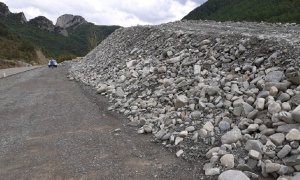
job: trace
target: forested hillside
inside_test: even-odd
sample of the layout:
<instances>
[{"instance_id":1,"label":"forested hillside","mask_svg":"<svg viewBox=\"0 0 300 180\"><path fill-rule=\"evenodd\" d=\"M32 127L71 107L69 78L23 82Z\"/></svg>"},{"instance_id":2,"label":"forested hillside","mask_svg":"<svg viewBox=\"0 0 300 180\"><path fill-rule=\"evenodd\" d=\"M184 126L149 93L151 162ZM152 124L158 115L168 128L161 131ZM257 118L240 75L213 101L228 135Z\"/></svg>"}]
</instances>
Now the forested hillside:
<instances>
[{"instance_id":1,"label":"forested hillside","mask_svg":"<svg viewBox=\"0 0 300 180\"><path fill-rule=\"evenodd\" d=\"M0 23L0 69L3 68L13 67L18 65L16 61L10 61L17 59L22 61L26 63L36 63L39 61L37 55L37 51L38 51L34 46L33 44L25 40L16 34L9 31L9 30L4 24Z\"/></svg>"},{"instance_id":2,"label":"forested hillside","mask_svg":"<svg viewBox=\"0 0 300 180\"><path fill-rule=\"evenodd\" d=\"M274 22L281 22L300 23L300 0L208 0L207 2L192 11L186 16L182 19L193 20L198 20L200 19L205 20L228 21L254 21L261 22L259 21Z\"/></svg>"}]
</instances>

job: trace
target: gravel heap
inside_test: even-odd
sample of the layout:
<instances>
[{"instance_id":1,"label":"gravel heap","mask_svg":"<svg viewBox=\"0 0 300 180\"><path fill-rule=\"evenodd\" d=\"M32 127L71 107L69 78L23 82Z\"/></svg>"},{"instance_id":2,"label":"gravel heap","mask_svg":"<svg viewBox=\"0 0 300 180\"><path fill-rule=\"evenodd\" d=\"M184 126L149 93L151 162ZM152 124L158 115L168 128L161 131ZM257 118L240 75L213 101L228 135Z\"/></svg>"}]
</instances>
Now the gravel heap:
<instances>
[{"instance_id":1,"label":"gravel heap","mask_svg":"<svg viewBox=\"0 0 300 180\"><path fill-rule=\"evenodd\" d=\"M176 151L176 156L188 159L206 159L203 169L206 175L217 175L224 171L218 179L250 179L271 176L281 179L296 178L295 172L300 171L300 71L300 49L295 42L299 42L294 33L300 32L297 25L286 25L252 24L248 28L244 23L188 22L172 23L156 26L140 26L121 29L117 30L96 48L80 61L71 67L69 77L96 88L98 93L109 97L111 104L109 110L125 114L131 121L129 125L138 127L138 134L152 133L157 141ZM251 29L256 27L260 27L255 32ZM236 27L244 27L239 32ZM287 32L290 28L294 32Z\"/></svg>"}]
</instances>

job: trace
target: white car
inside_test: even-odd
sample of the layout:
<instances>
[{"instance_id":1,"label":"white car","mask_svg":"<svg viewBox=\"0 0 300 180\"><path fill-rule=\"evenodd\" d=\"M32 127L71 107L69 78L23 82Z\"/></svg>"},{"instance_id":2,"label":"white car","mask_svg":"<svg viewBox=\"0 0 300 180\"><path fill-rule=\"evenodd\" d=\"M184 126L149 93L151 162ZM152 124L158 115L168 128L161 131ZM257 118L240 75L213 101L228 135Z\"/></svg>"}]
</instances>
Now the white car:
<instances>
[{"instance_id":1,"label":"white car","mask_svg":"<svg viewBox=\"0 0 300 180\"><path fill-rule=\"evenodd\" d=\"M53 59L51 59L50 61L49 59L48 66L50 68L57 67L58 65L57 61Z\"/></svg>"}]
</instances>

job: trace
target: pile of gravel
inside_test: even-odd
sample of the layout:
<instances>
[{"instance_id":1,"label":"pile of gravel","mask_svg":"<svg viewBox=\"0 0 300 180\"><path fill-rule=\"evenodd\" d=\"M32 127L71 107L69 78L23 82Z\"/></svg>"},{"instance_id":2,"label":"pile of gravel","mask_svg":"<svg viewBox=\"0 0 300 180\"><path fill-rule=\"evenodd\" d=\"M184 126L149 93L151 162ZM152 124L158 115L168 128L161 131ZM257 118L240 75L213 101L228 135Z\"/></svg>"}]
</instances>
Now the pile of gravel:
<instances>
[{"instance_id":1,"label":"pile of gravel","mask_svg":"<svg viewBox=\"0 0 300 180\"><path fill-rule=\"evenodd\" d=\"M131 121L129 125L138 127L138 134L152 133L157 141L176 151L176 156L188 159L207 158L203 169L206 175L217 175L224 171L218 179L231 179L238 177L249 179L271 176L287 179L292 177L294 173L300 171L300 71L300 53L298 45L300 28L296 25L281 25L230 23L202 22L189 21L172 23L156 26L140 26L121 29L117 30L79 62L74 64L70 70L70 79L74 79L96 88L99 94L108 96L112 105L109 110L124 113Z\"/></svg>"}]
</instances>

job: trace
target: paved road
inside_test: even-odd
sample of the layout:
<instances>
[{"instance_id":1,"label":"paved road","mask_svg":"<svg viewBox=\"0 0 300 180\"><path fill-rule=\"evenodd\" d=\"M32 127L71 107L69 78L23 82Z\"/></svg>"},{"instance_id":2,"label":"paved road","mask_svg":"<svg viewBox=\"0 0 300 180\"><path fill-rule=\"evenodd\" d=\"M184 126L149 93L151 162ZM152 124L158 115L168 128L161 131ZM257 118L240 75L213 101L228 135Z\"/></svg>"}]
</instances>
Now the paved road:
<instances>
[{"instance_id":1,"label":"paved road","mask_svg":"<svg viewBox=\"0 0 300 180\"><path fill-rule=\"evenodd\" d=\"M22 67L12 68L4 69L0 69L0 78L2 78L16 74L30 70L37 68L43 67L41 66L31 66L29 67Z\"/></svg>"},{"instance_id":2,"label":"paved road","mask_svg":"<svg viewBox=\"0 0 300 180\"><path fill-rule=\"evenodd\" d=\"M127 120L123 116L106 111L108 105L105 98L97 95L89 88L72 81L68 81L66 77L67 67L60 67L56 69L41 68L12 76L0 80L0 179L200 179L202 173L199 167L182 160L164 149L160 145L150 142L150 136L137 135L133 127L126 126ZM120 133L113 132L116 128L122 128Z\"/></svg>"}]
</instances>

